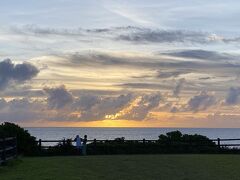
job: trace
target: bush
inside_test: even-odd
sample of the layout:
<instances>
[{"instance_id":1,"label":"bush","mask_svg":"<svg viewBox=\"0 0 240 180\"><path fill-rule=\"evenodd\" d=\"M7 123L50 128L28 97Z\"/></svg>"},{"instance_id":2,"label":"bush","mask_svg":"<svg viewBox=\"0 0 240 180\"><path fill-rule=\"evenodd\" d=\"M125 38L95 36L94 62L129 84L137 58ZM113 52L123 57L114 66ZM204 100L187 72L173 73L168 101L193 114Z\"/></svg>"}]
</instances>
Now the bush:
<instances>
[{"instance_id":1,"label":"bush","mask_svg":"<svg viewBox=\"0 0 240 180\"><path fill-rule=\"evenodd\" d=\"M216 144L208 138L208 137L196 134L192 135L187 134L183 134L179 131L173 131L171 132L166 133L166 135L161 134L159 137L158 142L160 143L173 142L179 144L184 143L191 144L206 145L213 146Z\"/></svg>"},{"instance_id":2,"label":"bush","mask_svg":"<svg viewBox=\"0 0 240 180\"><path fill-rule=\"evenodd\" d=\"M183 134L179 131L174 131L166 133L166 135L161 134L158 139L157 143L163 146L167 151L168 152L175 152L194 153L207 153L205 152L212 153L217 152L218 149L217 148L216 144L211 140L208 137L196 134L192 135L187 134Z\"/></svg>"},{"instance_id":3,"label":"bush","mask_svg":"<svg viewBox=\"0 0 240 180\"><path fill-rule=\"evenodd\" d=\"M0 138L9 137L16 137L17 139L17 149L19 154L30 155L34 155L37 151L37 147L36 138L30 135L27 130L25 130L19 126L13 123L6 122L0 125Z\"/></svg>"},{"instance_id":4,"label":"bush","mask_svg":"<svg viewBox=\"0 0 240 180\"><path fill-rule=\"evenodd\" d=\"M195 134L195 135L182 134L180 131L174 131L164 134L160 134L158 141L145 141L144 143L139 141L127 141L124 137L116 138L112 141L105 141L88 144L87 148L88 154L148 154L171 153L217 153L218 149L215 143L205 136Z\"/></svg>"}]
</instances>

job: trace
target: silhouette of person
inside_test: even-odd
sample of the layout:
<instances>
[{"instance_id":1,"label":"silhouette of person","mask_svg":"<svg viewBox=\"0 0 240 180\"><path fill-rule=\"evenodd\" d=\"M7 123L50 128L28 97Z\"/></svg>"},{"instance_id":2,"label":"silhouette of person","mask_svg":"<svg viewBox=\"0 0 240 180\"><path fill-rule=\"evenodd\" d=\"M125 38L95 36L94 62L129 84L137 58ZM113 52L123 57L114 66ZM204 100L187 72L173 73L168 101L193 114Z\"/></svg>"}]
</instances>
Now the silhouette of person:
<instances>
[{"instance_id":1,"label":"silhouette of person","mask_svg":"<svg viewBox=\"0 0 240 180\"><path fill-rule=\"evenodd\" d=\"M80 152L80 151L82 148L82 140L78 134L75 139L74 139L76 143L76 147L79 152Z\"/></svg>"},{"instance_id":2,"label":"silhouette of person","mask_svg":"<svg viewBox=\"0 0 240 180\"><path fill-rule=\"evenodd\" d=\"M87 135L84 135L83 143L82 154L82 155L86 155L87 141Z\"/></svg>"}]
</instances>

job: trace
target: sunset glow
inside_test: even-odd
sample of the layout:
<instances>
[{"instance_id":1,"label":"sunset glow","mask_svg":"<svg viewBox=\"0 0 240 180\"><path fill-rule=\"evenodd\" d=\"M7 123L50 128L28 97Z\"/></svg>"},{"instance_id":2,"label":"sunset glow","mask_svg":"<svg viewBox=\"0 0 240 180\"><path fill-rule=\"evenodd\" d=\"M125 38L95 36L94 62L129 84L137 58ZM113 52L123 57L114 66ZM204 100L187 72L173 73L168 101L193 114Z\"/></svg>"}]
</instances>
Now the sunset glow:
<instances>
[{"instance_id":1,"label":"sunset glow","mask_svg":"<svg viewBox=\"0 0 240 180\"><path fill-rule=\"evenodd\" d=\"M240 127L240 92L239 31L238 10L239 2L235 1L226 2L218 1L181 1L175 0L167 2L153 0L147 1L64 1L54 0L50 2L45 0L24 2L20 7L16 0L0 2L1 17L0 40L1 51L0 56L0 122L10 121L28 127L44 126L69 127Z\"/></svg>"}]
</instances>

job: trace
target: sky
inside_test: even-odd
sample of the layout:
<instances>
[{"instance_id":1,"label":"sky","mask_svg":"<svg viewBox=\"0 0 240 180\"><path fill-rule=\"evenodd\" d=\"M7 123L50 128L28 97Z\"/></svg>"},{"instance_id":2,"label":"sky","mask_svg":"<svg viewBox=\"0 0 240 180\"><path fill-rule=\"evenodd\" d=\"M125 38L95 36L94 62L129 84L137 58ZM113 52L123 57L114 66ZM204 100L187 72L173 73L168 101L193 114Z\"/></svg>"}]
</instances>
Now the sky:
<instances>
[{"instance_id":1,"label":"sky","mask_svg":"<svg viewBox=\"0 0 240 180\"><path fill-rule=\"evenodd\" d=\"M240 127L240 44L240 2L233 0L226 1L214 0L173 0L169 1L147 0L50 0L29 0L25 1L9 0L0 2L0 116L0 122L12 122L29 127L67 126L92 127L217 127Z\"/></svg>"}]
</instances>

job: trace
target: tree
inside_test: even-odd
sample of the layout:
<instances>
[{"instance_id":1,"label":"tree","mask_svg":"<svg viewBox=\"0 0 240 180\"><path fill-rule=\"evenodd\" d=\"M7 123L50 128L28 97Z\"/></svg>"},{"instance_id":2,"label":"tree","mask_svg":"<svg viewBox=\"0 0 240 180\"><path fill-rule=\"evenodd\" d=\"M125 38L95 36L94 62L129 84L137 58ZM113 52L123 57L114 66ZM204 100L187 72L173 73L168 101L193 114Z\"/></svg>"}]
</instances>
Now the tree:
<instances>
[{"instance_id":1,"label":"tree","mask_svg":"<svg viewBox=\"0 0 240 180\"><path fill-rule=\"evenodd\" d=\"M0 125L0 138L12 137L16 137L17 139L17 149L19 154L32 155L36 153L37 149L37 144L36 139L35 137L30 135L30 133L19 126L13 123L6 122Z\"/></svg>"}]
</instances>

